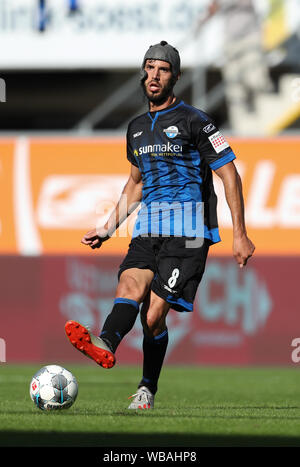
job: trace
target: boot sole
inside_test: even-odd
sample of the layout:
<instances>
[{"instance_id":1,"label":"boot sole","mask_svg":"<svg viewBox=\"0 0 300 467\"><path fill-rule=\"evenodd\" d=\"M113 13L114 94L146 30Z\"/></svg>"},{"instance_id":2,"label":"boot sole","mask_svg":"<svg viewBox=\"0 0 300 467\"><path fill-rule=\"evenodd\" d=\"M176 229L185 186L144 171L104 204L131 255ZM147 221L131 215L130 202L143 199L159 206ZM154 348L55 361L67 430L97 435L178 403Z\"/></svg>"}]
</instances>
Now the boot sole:
<instances>
[{"instance_id":1,"label":"boot sole","mask_svg":"<svg viewBox=\"0 0 300 467\"><path fill-rule=\"evenodd\" d=\"M106 369L112 368L115 364L116 360L113 353L105 349L98 347L92 343L91 337L89 331L84 326L77 322L69 319L65 325L65 330L67 337L73 346L78 350L93 360L99 365Z\"/></svg>"}]
</instances>

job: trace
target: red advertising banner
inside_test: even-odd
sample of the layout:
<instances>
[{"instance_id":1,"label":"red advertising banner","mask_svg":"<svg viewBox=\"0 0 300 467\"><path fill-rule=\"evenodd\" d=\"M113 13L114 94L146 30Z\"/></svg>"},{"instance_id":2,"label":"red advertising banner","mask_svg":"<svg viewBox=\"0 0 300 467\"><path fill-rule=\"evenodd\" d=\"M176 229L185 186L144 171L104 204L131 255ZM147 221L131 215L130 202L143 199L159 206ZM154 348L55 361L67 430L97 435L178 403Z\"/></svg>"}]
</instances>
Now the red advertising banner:
<instances>
[{"instance_id":1,"label":"red advertising banner","mask_svg":"<svg viewBox=\"0 0 300 467\"><path fill-rule=\"evenodd\" d=\"M209 257L204 276L197 293L193 313L181 313L171 310L168 315L169 341L166 362L172 364L277 365L294 365L292 358L292 341L300 336L300 323L298 290L297 286L300 257L263 256L253 257L245 269L239 269L233 259L227 256L219 257ZM36 257L0 256L1 277L0 288L0 338L5 344L6 362L35 362L56 363L69 361L83 363L90 362L70 345L64 334L64 323L69 319L75 319L90 327L97 334L113 304L117 278L118 267L122 260L120 256L107 256L96 253L90 256L40 256ZM117 351L117 364L142 364L142 329L138 318L133 330L125 337Z\"/></svg>"}]
</instances>

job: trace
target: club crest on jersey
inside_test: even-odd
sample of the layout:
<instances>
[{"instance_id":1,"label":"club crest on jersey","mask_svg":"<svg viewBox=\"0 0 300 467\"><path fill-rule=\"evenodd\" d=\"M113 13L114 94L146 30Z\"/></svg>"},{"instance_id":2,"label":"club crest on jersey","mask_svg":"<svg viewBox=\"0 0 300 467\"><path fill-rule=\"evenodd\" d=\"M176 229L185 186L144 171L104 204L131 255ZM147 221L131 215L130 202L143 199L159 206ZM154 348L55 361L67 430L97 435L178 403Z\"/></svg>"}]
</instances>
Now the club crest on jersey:
<instances>
[{"instance_id":1,"label":"club crest on jersey","mask_svg":"<svg viewBox=\"0 0 300 467\"><path fill-rule=\"evenodd\" d=\"M163 130L169 138L175 138L179 133L179 131L177 127L175 126L169 126L168 128Z\"/></svg>"}]
</instances>

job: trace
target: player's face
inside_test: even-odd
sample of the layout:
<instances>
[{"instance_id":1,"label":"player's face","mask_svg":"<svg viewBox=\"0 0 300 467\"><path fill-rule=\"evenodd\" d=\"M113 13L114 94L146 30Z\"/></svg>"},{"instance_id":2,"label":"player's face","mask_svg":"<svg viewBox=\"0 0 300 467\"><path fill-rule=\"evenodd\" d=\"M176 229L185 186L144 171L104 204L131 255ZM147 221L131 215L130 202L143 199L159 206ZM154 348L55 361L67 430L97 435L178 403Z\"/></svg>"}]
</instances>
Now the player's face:
<instances>
[{"instance_id":1,"label":"player's face","mask_svg":"<svg viewBox=\"0 0 300 467\"><path fill-rule=\"evenodd\" d=\"M169 97L172 92L174 86L174 82L171 69L171 65L167 62L160 60L150 60L148 59L145 64L145 70L147 73L147 77L143 84L144 91L147 97L151 102L156 103L161 103Z\"/></svg>"}]
</instances>

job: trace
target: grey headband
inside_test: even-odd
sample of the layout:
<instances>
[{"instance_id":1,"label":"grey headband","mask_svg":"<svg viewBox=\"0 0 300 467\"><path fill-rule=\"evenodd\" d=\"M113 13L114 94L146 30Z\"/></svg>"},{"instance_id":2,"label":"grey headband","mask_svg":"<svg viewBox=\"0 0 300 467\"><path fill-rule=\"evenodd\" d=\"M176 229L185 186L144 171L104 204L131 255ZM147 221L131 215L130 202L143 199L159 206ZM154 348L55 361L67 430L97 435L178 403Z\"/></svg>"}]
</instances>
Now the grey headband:
<instances>
[{"instance_id":1,"label":"grey headband","mask_svg":"<svg viewBox=\"0 0 300 467\"><path fill-rule=\"evenodd\" d=\"M176 78L180 72L180 57L178 51L174 47L170 45L165 41L159 42L161 43L150 46L145 55L143 60L141 72L141 79L143 80L147 78L147 74L144 69L145 64L147 59L160 60L170 63L172 70L172 75Z\"/></svg>"}]
</instances>

